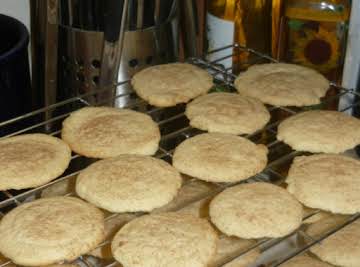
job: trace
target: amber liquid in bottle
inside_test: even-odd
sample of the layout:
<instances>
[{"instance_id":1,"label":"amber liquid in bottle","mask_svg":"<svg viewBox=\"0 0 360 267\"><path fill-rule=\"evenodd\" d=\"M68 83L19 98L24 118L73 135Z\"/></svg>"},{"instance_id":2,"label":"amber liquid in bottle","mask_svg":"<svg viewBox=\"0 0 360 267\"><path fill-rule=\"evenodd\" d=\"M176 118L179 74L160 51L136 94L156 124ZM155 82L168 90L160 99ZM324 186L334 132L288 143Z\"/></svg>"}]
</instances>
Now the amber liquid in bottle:
<instances>
[{"instance_id":1,"label":"amber liquid in bottle","mask_svg":"<svg viewBox=\"0 0 360 267\"><path fill-rule=\"evenodd\" d=\"M326 76L329 80L339 82L341 79L345 54L347 29L350 10L350 6L349 1L343 0L330 0L326 1L316 0L287 0L285 3L284 15L281 24L281 34L279 52L279 58L284 61L291 62L309 67L317 70Z\"/></svg>"},{"instance_id":2,"label":"amber liquid in bottle","mask_svg":"<svg viewBox=\"0 0 360 267\"><path fill-rule=\"evenodd\" d=\"M267 0L207 0L207 28L208 50L211 50L235 43L248 47L267 54L271 54L271 30L272 26L271 17L272 0ZM220 56L230 55L234 52L234 56L224 61L224 65L228 68L232 68L235 74L248 66L253 57L247 53L238 53L230 49L221 54ZM212 58L219 57L219 53Z\"/></svg>"}]
</instances>

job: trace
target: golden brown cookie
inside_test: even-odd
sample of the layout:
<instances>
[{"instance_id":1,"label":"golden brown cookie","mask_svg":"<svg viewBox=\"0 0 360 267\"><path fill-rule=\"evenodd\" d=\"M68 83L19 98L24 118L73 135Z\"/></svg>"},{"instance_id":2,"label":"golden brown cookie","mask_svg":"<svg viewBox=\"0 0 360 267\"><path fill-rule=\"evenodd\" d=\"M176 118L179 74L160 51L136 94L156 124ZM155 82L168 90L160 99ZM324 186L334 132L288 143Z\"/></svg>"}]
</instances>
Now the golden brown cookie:
<instances>
[{"instance_id":1,"label":"golden brown cookie","mask_svg":"<svg viewBox=\"0 0 360 267\"><path fill-rule=\"evenodd\" d=\"M359 174L360 172L360 161L343 155L331 154L316 154L316 155L296 157L290 168L286 182L288 183L287 190L306 206L313 208L329 211L333 213L348 214L353 214L360 211L360 196L359 192L360 184Z\"/></svg>"},{"instance_id":2,"label":"golden brown cookie","mask_svg":"<svg viewBox=\"0 0 360 267\"><path fill-rule=\"evenodd\" d=\"M289 145L295 150L312 152L315 153L340 153L352 148L360 143L360 120L341 112L335 111L313 110L300 113L296 115L289 117L279 124L278 130L277 139L284 142Z\"/></svg>"},{"instance_id":3,"label":"golden brown cookie","mask_svg":"<svg viewBox=\"0 0 360 267\"><path fill-rule=\"evenodd\" d=\"M284 189L278 186L263 182L255 182L257 183L241 184L226 189L215 197L210 204L210 214L211 220L217 227L222 232L228 235L243 238L256 238L271 237L275 238L285 236L295 230L301 225L303 214L302 205L289 193Z\"/></svg>"},{"instance_id":4,"label":"golden brown cookie","mask_svg":"<svg viewBox=\"0 0 360 267\"><path fill-rule=\"evenodd\" d=\"M71 150L67 144L58 138L43 134L25 134L12 137L6 138L0 140L0 190L17 189L22 189L40 186L45 184L61 175L67 168L71 159Z\"/></svg>"},{"instance_id":5,"label":"golden brown cookie","mask_svg":"<svg viewBox=\"0 0 360 267\"><path fill-rule=\"evenodd\" d=\"M197 98L187 105L185 114L190 121L190 125L196 128L210 132L228 133L237 135L244 134L250 134L264 127L270 119L270 115L267 109L259 100L233 93L212 93Z\"/></svg>"},{"instance_id":6,"label":"golden brown cookie","mask_svg":"<svg viewBox=\"0 0 360 267\"><path fill-rule=\"evenodd\" d=\"M153 157L140 155L121 155L117 157L101 160L94 163L82 171L79 175L76 182L76 192L82 198L99 207L112 212L128 212L149 211L167 204L176 196L181 185L182 179L178 171L165 161Z\"/></svg>"},{"instance_id":7,"label":"golden brown cookie","mask_svg":"<svg viewBox=\"0 0 360 267\"><path fill-rule=\"evenodd\" d=\"M112 251L115 258L118 261L125 267L192 267L207 267L215 255L218 237L211 225L206 219L201 219L191 215L175 213L161 213L163 214L146 215L133 220L120 229L112 241Z\"/></svg>"},{"instance_id":8,"label":"golden brown cookie","mask_svg":"<svg viewBox=\"0 0 360 267\"><path fill-rule=\"evenodd\" d=\"M208 72L194 65L185 63L171 63L169 64L165 64L153 66L145 69L135 74L132 79L131 82L136 93L143 99L152 105L160 107L165 107L174 106L180 103L186 103L190 100L209 91L209 90L213 85L213 78Z\"/></svg>"},{"instance_id":9,"label":"golden brown cookie","mask_svg":"<svg viewBox=\"0 0 360 267\"><path fill-rule=\"evenodd\" d=\"M268 64L260 64L251 66L248 70L240 74L235 81L235 86L240 94L256 98L264 103L279 106L305 106L319 104L321 97L325 96L326 92L329 88L329 82L324 76L312 69L293 64L277 63L272 63Z\"/></svg>"},{"instance_id":10,"label":"golden brown cookie","mask_svg":"<svg viewBox=\"0 0 360 267\"><path fill-rule=\"evenodd\" d=\"M23 204L6 214L0 222L0 252L6 257L10 259L17 265L34 266L48 265L64 261L71 261L95 248L104 238L104 222L103 213L95 207L77 198L71 197L54 197L52 198L40 199L32 202Z\"/></svg>"},{"instance_id":11,"label":"golden brown cookie","mask_svg":"<svg viewBox=\"0 0 360 267\"><path fill-rule=\"evenodd\" d=\"M127 109L122 109L107 107L86 107L72 113L63 123L62 138L65 142L69 144L72 150L78 154L93 158L105 158L117 156L123 154L131 154L152 155L157 151L160 138L160 132L157 124L153 121L149 115Z\"/></svg>"},{"instance_id":12,"label":"golden brown cookie","mask_svg":"<svg viewBox=\"0 0 360 267\"><path fill-rule=\"evenodd\" d=\"M176 147L173 157L173 166L183 173L202 180L214 182L234 182L244 180L259 173L266 167L267 161L267 155L268 149L263 145L257 145L245 138L238 136L228 134L212 133L206 133L189 138Z\"/></svg>"}]
</instances>

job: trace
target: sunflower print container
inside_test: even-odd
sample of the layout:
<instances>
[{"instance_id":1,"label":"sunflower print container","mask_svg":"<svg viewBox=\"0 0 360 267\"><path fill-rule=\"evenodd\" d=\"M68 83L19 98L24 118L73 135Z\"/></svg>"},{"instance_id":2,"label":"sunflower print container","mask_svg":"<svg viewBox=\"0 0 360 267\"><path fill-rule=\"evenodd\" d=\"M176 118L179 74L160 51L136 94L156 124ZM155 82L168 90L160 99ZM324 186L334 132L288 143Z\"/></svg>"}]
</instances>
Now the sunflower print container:
<instances>
[{"instance_id":1,"label":"sunflower print container","mask_svg":"<svg viewBox=\"0 0 360 267\"><path fill-rule=\"evenodd\" d=\"M282 28L280 40L280 59L285 61L303 65L317 70L326 76L329 80L339 82L341 78L345 53L347 32L350 9L350 1L346 0L330 0L326 1L314 0L287 0L285 4L284 16L282 20Z\"/></svg>"}]
</instances>

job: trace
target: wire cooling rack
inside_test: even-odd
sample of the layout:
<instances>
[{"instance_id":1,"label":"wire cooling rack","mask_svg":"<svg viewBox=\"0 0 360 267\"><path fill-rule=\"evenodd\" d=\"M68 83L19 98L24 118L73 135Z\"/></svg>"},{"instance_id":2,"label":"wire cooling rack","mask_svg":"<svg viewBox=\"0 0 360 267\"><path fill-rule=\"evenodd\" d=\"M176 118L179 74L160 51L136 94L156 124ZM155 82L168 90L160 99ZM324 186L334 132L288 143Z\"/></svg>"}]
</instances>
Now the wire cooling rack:
<instances>
[{"instance_id":1,"label":"wire cooling rack","mask_svg":"<svg viewBox=\"0 0 360 267\"><path fill-rule=\"evenodd\" d=\"M172 155L176 146L186 139L203 132L190 126L184 114L185 105L179 105L168 108L159 108L151 106L137 97L131 88L129 81L122 81L117 84L117 93L111 94L113 87L106 87L71 98L7 121L0 123L0 139L20 134L38 132L46 133L55 136L59 136L61 129L61 122L73 111L85 106L92 106L95 100L102 94L101 101L94 105L103 105L111 102L117 104L121 102L123 108L129 108L149 114L158 123L162 136L159 148L155 156L171 162ZM271 120L264 128L252 134L243 136L254 142L266 145L269 149L268 164L264 171L244 182L264 181L282 185L286 177L288 168L294 157L305 154L304 152L293 151L290 147L276 139L277 127L281 120L310 108L308 107L301 108L289 107L267 106L271 114ZM213 91L234 91L233 82L237 74L253 64L277 62L268 56L247 48L234 44L210 52L212 61L202 58L192 58L187 61L206 70L213 75L215 84ZM306 234L302 228L284 237L276 239L262 239L223 261L221 266L257 248L267 251L298 236L302 237L304 242L298 243L294 248L283 251L280 256L266 263L269 266L279 266L290 259L305 251L359 218L360 214L355 214L342 223L315 238ZM79 172L94 161L73 153L70 166L61 177L42 186L27 190L12 190L0 192L0 218L10 210L21 204L41 197L42 190L66 180L75 179ZM315 109L330 109L336 106L340 98L349 95L356 100L340 111L347 111L360 104L359 94L352 90L340 87L335 84L331 84L330 94L318 106L309 107ZM176 207L175 211L202 199L210 198L235 183L229 184L216 183L208 193L195 196L191 200ZM237 65L236 72L233 67L224 67L224 61L231 59L237 59L246 54L247 61ZM89 266L93 266L86 256L81 256L78 261ZM100 265L109 267L117 265L114 261L104 261ZM320 212L315 210L306 215L304 220ZM107 240L98 246L108 245L112 240ZM1 267L11 264L10 261L0 264ZM75 195L75 192L69 192L68 195ZM138 213L133 216L140 216L144 213ZM191 179L186 182L190 183L196 179ZM104 99L104 94L109 97ZM107 220L115 215L110 215Z\"/></svg>"}]
</instances>

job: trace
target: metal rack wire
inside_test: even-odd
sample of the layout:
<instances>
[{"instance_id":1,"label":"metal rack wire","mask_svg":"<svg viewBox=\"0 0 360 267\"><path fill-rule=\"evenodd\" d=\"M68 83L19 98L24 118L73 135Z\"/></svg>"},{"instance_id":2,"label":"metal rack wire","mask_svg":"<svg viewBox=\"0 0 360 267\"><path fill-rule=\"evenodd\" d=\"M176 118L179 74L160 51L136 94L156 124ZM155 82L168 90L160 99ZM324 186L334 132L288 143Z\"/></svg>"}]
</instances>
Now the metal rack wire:
<instances>
[{"instance_id":1,"label":"metal rack wire","mask_svg":"<svg viewBox=\"0 0 360 267\"><path fill-rule=\"evenodd\" d=\"M100 89L59 102L55 104L7 121L0 123L0 139L19 134L35 132L44 132L57 137L61 131L61 122L73 111L79 108L90 105L92 97L113 89L109 87ZM171 162L172 155L175 147L185 139L200 133L202 131L190 127L184 113L185 104L169 108L157 108L149 105L137 97L132 90L127 93L116 94L105 102L114 101L126 97L128 100L125 108L131 108L149 114L159 125L162 136L159 149L155 156ZM280 184L284 182L287 170L293 158L304 153L291 150L291 148L276 139L277 127L280 121L299 112L306 110L308 108L300 108L268 106L272 119L265 128L245 137L256 143L265 144L269 149L269 164L263 172L245 181L246 182L260 181ZM236 56L241 53L246 53L250 54L249 61L243 64L240 69L244 70L249 66L257 63L276 62L273 58L250 49L234 44L212 51L214 53L231 49L232 53L210 62L203 58L190 58L189 62L209 71L213 76L217 88L227 91L234 91L233 82L236 76L230 68L225 68L221 63L225 60ZM17 191L12 190L0 192L0 218L8 211L24 202L39 198L44 189L57 183L70 179L74 179L79 172L91 163L92 161L74 153L69 169L59 178L47 184L33 189ZM336 227L316 238L309 236L300 230L278 239L266 239L258 240L256 244L243 250L234 257L228 258L223 264L243 255L256 248L269 249L291 238L295 235L302 235L307 242L294 250L284 253L282 257L271 263L271 266L279 266L290 259L307 250L311 247L359 218L360 214L355 214L344 223ZM332 90L337 93L324 99L319 107L325 109L338 101L340 97L349 94L354 96L355 102L343 109L344 111L360 104L360 95L353 91L331 84ZM235 185L217 183L215 189L195 197L182 205L184 206L215 195L230 186ZM117 83L118 88L129 85L129 80ZM84 256L78 259L85 264L91 265ZM314 211L303 219L314 216L318 211ZM103 264L108 267L115 266L115 262ZM99 246L109 245L109 239ZM12 263L7 262L0 265L2 267ZM139 213L135 216L140 216L144 213Z\"/></svg>"}]
</instances>

